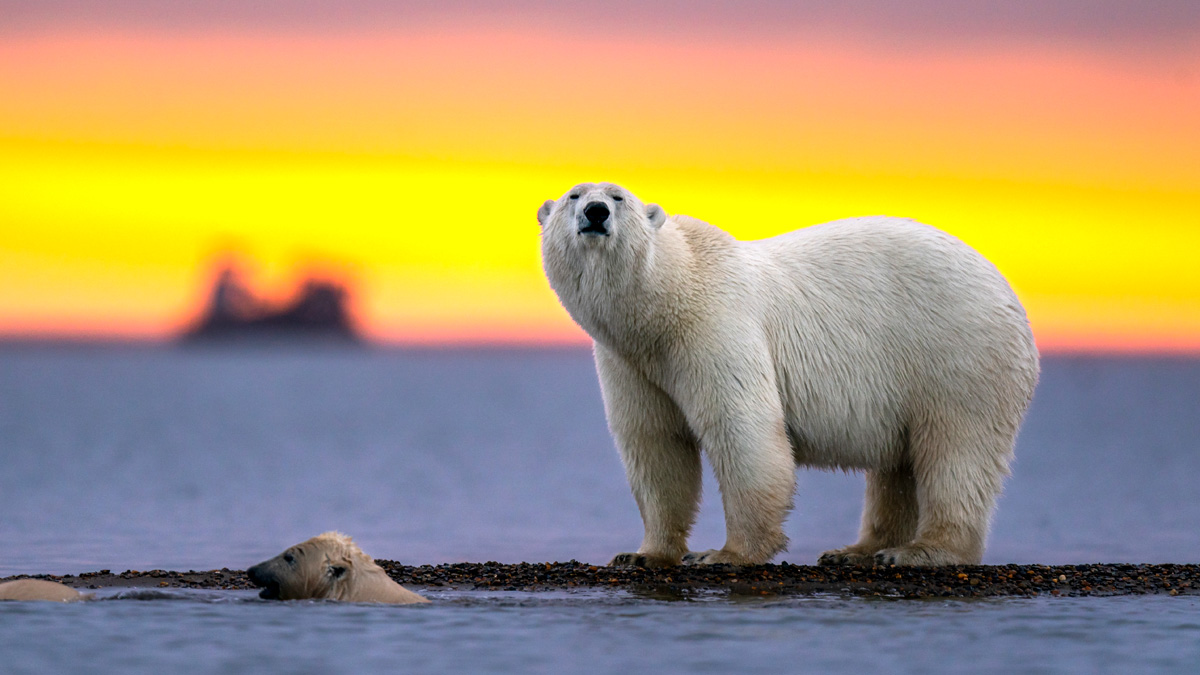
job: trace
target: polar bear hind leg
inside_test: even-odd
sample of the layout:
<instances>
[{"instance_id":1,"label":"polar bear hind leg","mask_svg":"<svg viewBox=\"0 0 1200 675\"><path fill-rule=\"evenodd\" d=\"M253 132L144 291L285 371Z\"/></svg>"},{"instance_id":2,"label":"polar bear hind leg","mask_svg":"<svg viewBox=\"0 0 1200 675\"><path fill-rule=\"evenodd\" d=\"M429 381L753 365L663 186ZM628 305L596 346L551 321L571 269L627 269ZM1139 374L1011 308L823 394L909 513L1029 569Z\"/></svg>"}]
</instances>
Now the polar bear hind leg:
<instances>
[{"instance_id":1,"label":"polar bear hind leg","mask_svg":"<svg viewBox=\"0 0 1200 675\"><path fill-rule=\"evenodd\" d=\"M911 542L884 548L875 553L875 564L930 566L981 563L993 506L1008 470L1015 433L1006 433L1004 424L993 424L993 420L965 426L960 418L938 416L940 420L927 423L914 429L909 439L918 514L915 536Z\"/></svg>"},{"instance_id":2,"label":"polar bear hind leg","mask_svg":"<svg viewBox=\"0 0 1200 675\"><path fill-rule=\"evenodd\" d=\"M911 466L906 464L889 470L868 471L866 475L866 492L859 541L852 545L822 553L819 559L819 565L875 565L875 555L881 550L899 547L912 542L916 535L918 522L918 507L916 483Z\"/></svg>"}]
</instances>

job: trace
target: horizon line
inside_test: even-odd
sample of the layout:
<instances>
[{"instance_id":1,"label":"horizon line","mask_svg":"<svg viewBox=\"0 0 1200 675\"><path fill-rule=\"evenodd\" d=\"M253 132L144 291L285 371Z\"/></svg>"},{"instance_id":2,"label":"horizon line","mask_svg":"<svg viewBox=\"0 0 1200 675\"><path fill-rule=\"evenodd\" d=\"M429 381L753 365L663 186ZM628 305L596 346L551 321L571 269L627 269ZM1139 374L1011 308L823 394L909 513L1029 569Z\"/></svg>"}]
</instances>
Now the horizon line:
<instances>
[{"instance_id":1,"label":"horizon line","mask_svg":"<svg viewBox=\"0 0 1200 675\"><path fill-rule=\"evenodd\" d=\"M363 336L356 342L327 341L317 338L278 336L220 339L209 342L185 343L178 335L164 336L51 333L0 333L0 348L45 347L144 347L148 348L177 347L197 350L278 347L315 348L342 351L369 350L448 350L497 350L591 351L591 339L565 339L551 336L519 338L511 335L491 338L467 336L452 336L389 338ZM1037 348L1042 357L1108 357L1200 359L1200 344L1187 343L1181 344L1144 343L1072 345L1052 341Z\"/></svg>"}]
</instances>

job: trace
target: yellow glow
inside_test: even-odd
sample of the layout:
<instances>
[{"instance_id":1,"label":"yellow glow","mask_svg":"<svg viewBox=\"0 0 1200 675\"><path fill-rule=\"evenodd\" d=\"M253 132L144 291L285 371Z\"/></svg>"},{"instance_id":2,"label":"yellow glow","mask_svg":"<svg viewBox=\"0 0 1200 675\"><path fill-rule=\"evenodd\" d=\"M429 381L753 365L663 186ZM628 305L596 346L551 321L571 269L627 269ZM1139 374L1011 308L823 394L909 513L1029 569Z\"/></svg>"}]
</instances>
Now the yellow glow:
<instances>
[{"instance_id":1,"label":"yellow glow","mask_svg":"<svg viewBox=\"0 0 1200 675\"><path fill-rule=\"evenodd\" d=\"M529 338L581 340L542 279L535 211L543 198L557 197L579 177L579 171L511 165L419 162L396 159L238 154L6 143L0 173L0 217L12 227L0 252L0 317L39 317L38 307L66 308L83 322L123 316L137 333L178 327L196 311L198 289L213 255L234 246L261 261L260 281L281 287L294 264L325 259L348 271L362 286L361 314L374 335L400 340ZM1131 306L1171 307L1152 323L1157 332L1187 341L1200 314L1200 276L1194 272L1200 229L1186 225L1198 202L1197 195L1021 185L1008 182L793 174L715 174L711 172L613 169L591 177L616 180L676 211L703 218L743 238L759 238L836 217L886 212L914 216L958 235L994 261L1020 291L1048 345L1104 344L1104 330L1126 339L1143 316ZM1079 334L1086 325L1098 335Z\"/></svg>"},{"instance_id":2,"label":"yellow glow","mask_svg":"<svg viewBox=\"0 0 1200 675\"><path fill-rule=\"evenodd\" d=\"M467 28L383 35L155 34L66 33L0 40L0 304L0 334L72 333L160 337L177 330L197 313L211 261L221 252L242 251L257 261L256 283L276 298L290 287L295 269L322 266L357 283L358 314L370 335L396 341L584 341L542 279L535 210L579 181L612 180L671 211L703 218L743 238L759 238L835 218L883 213L920 219L961 237L996 263L1025 299L1041 344L1051 348L1200 350L1200 161L1200 83L1165 70L1107 62L1067 52L980 50L964 54L888 53L826 41L694 44L636 38L553 37L514 30Z\"/></svg>"},{"instance_id":3,"label":"yellow glow","mask_svg":"<svg viewBox=\"0 0 1200 675\"><path fill-rule=\"evenodd\" d=\"M291 157L145 151L121 147L50 147L10 143L0 146L7 161L0 165L0 221L14 224L0 249L0 317L38 314L36 306L64 307L90 318L111 313L167 314L176 327L195 311L196 293L212 256L231 249L248 253L261 264L260 281L277 291L291 281L286 274L295 267L331 263L363 284L365 304L361 309L369 327L420 340L423 332L447 333L446 323L466 329L476 320L512 339L516 324L560 334L569 322L555 312L553 296L541 278L537 225L529 195L544 194L556 181L534 170L424 162ZM174 278L169 283L154 283L165 274Z\"/></svg>"}]
</instances>

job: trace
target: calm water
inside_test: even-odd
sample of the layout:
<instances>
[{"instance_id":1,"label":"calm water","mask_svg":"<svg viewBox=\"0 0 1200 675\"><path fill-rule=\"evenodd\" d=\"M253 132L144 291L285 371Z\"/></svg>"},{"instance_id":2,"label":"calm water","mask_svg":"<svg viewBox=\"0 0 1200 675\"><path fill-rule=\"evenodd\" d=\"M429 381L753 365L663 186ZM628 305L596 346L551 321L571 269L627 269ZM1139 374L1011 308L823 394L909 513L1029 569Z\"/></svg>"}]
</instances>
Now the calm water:
<instances>
[{"instance_id":1,"label":"calm water","mask_svg":"<svg viewBox=\"0 0 1200 675\"><path fill-rule=\"evenodd\" d=\"M98 570L244 568L320 531L350 532L369 554L410 563L578 560L599 563L640 543L640 521L606 428L594 373L587 351L330 351L291 349L223 351L9 346L0 351L0 574ZM848 669L875 666L912 673L967 666L985 671L1191 671L1200 660L1200 602L1187 598L1040 599L975 602L906 602L832 598L752 601L715 597L680 603L613 593L434 593L432 607L406 608L258 602L251 593L102 593L103 602L72 606L0 604L0 657L4 670L80 669L292 672L326 670L614 671L648 667L708 672ZM1064 359L1045 360L1043 380L1018 446L1018 460L997 514L985 563L1200 562L1200 360ZM777 560L811 564L819 552L854 540L863 482L855 475L803 471L788 530L793 546ZM724 530L712 480L692 547L719 547Z\"/></svg>"},{"instance_id":2,"label":"calm water","mask_svg":"<svg viewBox=\"0 0 1200 675\"><path fill-rule=\"evenodd\" d=\"M1200 658L1200 600L1176 598L1054 599L940 602L818 598L785 600L669 602L608 593L431 593L432 606L397 607L256 601L251 592L179 593L145 601L126 599L62 606L10 602L0 607L0 671L21 673L70 672L289 673L384 672L632 673L639 672L740 673L838 672L1119 673L1164 672L1194 673Z\"/></svg>"}]
</instances>

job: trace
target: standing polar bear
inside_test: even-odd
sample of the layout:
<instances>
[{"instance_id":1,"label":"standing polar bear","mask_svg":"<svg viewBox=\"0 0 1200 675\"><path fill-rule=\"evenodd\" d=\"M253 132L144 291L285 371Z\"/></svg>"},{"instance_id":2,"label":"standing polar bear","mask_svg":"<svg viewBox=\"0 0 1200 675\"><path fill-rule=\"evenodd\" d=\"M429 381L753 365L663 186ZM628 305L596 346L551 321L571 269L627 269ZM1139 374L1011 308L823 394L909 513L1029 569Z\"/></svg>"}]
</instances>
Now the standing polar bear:
<instances>
[{"instance_id":1,"label":"standing polar bear","mask_svg":"<svg viewBox=\"0 0 1200 675\"><path fill-rule=\"evenodd\" d=\"M980 563L991 513L1012 456L1014 440L1038 379L1038 355L1023 307L997 269L965 244L943 232L909 220L881 217L849 219L809 227L761 241L739 241L716 227L645 204L619 185L584 183L540 207L543 263L550 284L573 319L591 336L607 416L646 529L638 552L618 554L611 563L666 567L681 563L763 564L787 547L782 523L791 506L796 465L866 471L867 487L859 541L821 555L822 564L946 565ZM707 455L721 490L728 539L722 549L688 554L687 542L701 496L701 449Z\"/></svg>"}]
</instances>

